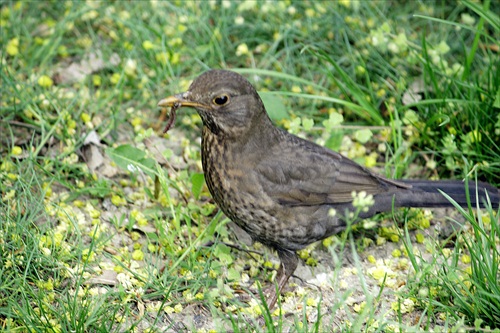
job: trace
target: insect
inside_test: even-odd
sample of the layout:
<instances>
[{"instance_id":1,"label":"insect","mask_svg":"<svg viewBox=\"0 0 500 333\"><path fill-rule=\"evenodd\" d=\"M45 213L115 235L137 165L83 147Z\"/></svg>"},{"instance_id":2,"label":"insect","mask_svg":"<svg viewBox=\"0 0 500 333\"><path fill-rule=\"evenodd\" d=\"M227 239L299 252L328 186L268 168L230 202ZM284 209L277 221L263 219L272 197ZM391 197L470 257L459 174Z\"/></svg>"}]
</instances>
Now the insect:
<instances>
[{"instance_id":1,"label":"insect","mask_svg":"<svg viewBox=\"0 0 500 333\"><path fill-rule=\"evenodd\" d=\"M175 103L171 108L169 116L168 122L166 125L166 126L163 131L164 134L167 133L174 123L175 121L176 115L176 111L180 106L180 104L179 103Z\"/></svg>"}]
</instances>

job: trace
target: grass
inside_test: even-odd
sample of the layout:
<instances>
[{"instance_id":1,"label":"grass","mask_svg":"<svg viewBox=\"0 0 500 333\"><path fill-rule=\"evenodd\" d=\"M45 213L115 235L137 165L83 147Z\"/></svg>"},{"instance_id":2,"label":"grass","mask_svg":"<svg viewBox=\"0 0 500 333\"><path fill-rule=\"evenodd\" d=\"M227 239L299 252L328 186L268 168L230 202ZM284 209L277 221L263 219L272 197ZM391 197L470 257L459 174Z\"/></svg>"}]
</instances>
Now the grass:
<instances>
[{"instance_id":1,"label":"grass","mask_svg":"<svg viewBox=\"0 0 500 333\"><path fill-rule=\"evenodd\" d=\"M404 210L376 218L299 252L307 266L297 275L315 278L314 285L295 279L280 301L281 311L269 311L259 296L246 293L269 286L277 268L276 256L259 244L249 246L213 203L203 181L198 140L201 121L192 111L180 114L175 129L163 137L156 104L163 97L187 89L189 81L208 68L233 68L255 83L274 121L291 132L312 139L390 177L435 178L474 178L500 185L500 82L497 2L424 3L354 2L235 3L227 2L3 2L1 6L0 196L0 329L15 332L79 332L246 331L274 331L321 332L326 330L386 332L421 331L491 331L498 328L499 288L499 212L490 207L474 211L457 207L449 218L468 222L444 241L435 232L436 226L450 224L424 210ZM238 244L239 251L226 244Z\"/></svg>"},{"instance_id":2,"label":"grass","mask_svg":"<svg viewBox=\"0 0 500 333\"><path fill-rule=\"evenodd\" d=\"M441 244L428 242L428 246L437 250L430 261L419 254L414 249L407 230L405 234L404 244L416 274L410 278L411 293L430 318L436 318L450 316L461 325L468 324L471 330L483 330L488 331L496 327L498 320L499 283L498 276L498 258L499 254L498 247L498 218L495 213L490 207L485 210L479 210L477 216L457 205L462 217L473 226L468 232L458 232L451 248L449 240ZM458 226L461 223L454 221Z\"/></svg>"}]
</instances>

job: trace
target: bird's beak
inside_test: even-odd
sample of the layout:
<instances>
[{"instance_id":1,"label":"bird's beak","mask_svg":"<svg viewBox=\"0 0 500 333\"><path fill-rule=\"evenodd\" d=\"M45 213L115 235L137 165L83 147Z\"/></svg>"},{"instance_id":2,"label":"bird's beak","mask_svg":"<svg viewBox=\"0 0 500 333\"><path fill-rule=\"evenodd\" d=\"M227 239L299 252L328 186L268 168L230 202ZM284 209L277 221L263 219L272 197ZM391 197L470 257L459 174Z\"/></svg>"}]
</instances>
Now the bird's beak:
<instances>
[{"instance_id":1,"label":"bird's beak","mask_svg":"<svg viewBox=\"0 0 500 333\"><path fill-rule=\"evenodd\" d=\"M185 92L185 93L178 94L176 95L170 96L159 101L158 106L159 107L179 107L183 106L190 107L204 107L204 105L200 103L199 103L189 100L189 92Z\"/></svg>"}]
</instances>

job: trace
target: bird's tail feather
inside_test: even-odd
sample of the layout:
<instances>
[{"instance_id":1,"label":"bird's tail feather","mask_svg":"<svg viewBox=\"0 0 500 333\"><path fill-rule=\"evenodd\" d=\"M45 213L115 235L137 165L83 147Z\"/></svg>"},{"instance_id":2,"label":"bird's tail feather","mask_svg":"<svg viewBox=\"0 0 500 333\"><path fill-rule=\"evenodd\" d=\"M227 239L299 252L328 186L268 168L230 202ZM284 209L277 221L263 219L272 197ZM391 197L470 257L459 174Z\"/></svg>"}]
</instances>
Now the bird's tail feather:
<instances>
[{"instance_id":1,"label":"bird's tail feather","mask_svg":"<svg viewBox=\"0 0 500 333\"><path fill-rule=\"evenodd\" d=\"M469 191L469 197L466 193L466 184L461 181L438 181L416 180L397 180L412 186L408 189L396 189L379 194L374 197L375 203L369 210L360 214L360 218L366 218L372 216L377 213L390 211L394 208L405 207L427 208L450 207L454 206L440 191L444 192L462 207L466 207L468 204L467 196L470 198L471 207L476 207L479 202L479 207L484 207L486 202L486 192L493 207L497 209L500 205L500 189L486 183L469 181L468 185Z\"/></svg>"},{"instance_id":2,"label":"bird's tail feather","mask_svg":"<svg viewBox=\"0 0 500 333\"><path fill-rule=\"evenodd\" d=\"M421 199L415 201L412 207L429 207L452 206L449 200L440 193L440 191L445 193L461 206L467 206L468 202L468 198L470 198L470 203L474 208L478 203L482 208L486 202L486 193L488 196L494 208L500 206L500 190L492 185L486 183L469 181L468 184L459 180L443 181L415 180L403 180L403 182L412 186L411 192L418 195L415 196ZM467 195L466 188L468 186L469 195Z\"/></svg>"}]
</instances>

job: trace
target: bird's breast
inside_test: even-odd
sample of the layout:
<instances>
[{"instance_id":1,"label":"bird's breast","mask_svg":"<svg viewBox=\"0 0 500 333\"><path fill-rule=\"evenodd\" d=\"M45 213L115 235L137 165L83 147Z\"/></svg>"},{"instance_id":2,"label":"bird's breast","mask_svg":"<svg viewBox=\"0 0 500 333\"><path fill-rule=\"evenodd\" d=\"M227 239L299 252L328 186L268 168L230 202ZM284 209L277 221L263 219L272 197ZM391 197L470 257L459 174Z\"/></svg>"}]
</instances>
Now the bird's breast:
<instances>
[{"instance_id":1,"label":"bird's breast","mask_svg":"<svg viewBox=\"0 0 500 333\"><path fill-rule=\"evenodd\" d=\"M250 186L252 175L249 171L250 167L247 161L242 160L239 151L224 139L205 130L202 140L202 162L206 180L209 190L216 202L224 211L227 215L235 215L230 213L232 206L243 199L248 192L253 192L258 191L257 184Z\"/></svg>"},{"instance_id":2,"label":"bird's breast","mask_svg":"<svg viewBox=\"0 0 500 333\"><path fill-rule=\"evenodd\" d=\"M202 161L206 183L213 198L221 210L234 222L246 231L253 239L270 246L277 248L286 248L297 250L316 240L325 233L323 226L318 224L309 223L317 219L317 207L283 207L268 196L267 192L262 189L263 185L255 167L255 157L251 157L241 149L206 129L203 134L202 141ZM322 216L328 216L325 212Z\"/></svg>"},{"instance_id":3,"label":"bird's breast","mask_svg":"<svg viewBox=\"0 0 500 333\"><path fill-rule=\"evenodd\" d=\"M266 221L266 225L271 227L275 219L272 215L274 202L267 197L256 176L251 160L239 149L230 143L206 130L203 134L202 141L202 163L208 188L215 201L227 216L253 236L263 232L266 227L262 225L262 221Z\"/></svg>"}]
</instances>

